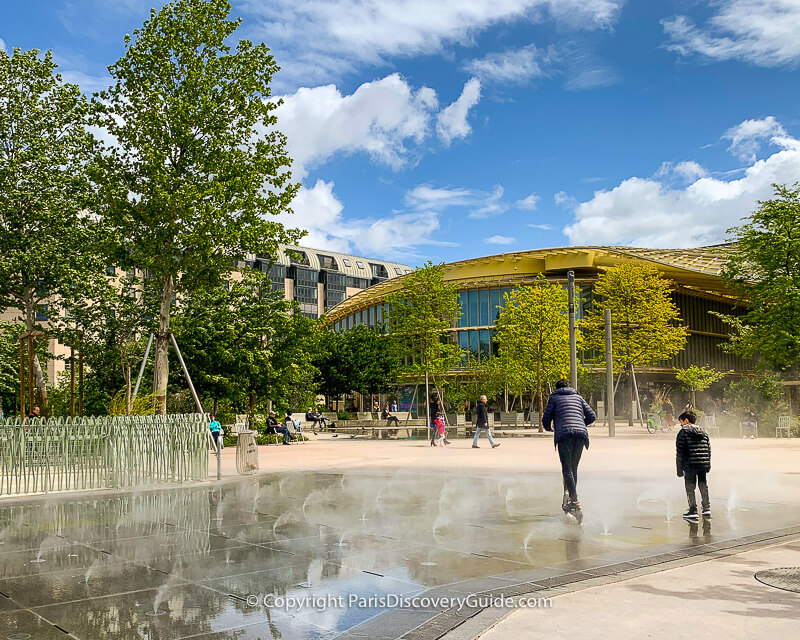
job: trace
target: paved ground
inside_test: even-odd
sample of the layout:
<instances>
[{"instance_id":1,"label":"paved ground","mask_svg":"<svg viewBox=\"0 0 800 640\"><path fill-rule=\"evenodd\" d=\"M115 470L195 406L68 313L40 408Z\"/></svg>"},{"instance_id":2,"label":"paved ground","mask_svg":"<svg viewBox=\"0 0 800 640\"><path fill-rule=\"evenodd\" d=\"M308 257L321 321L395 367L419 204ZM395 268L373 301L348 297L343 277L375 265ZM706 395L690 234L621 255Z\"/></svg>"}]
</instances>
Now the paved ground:
<instances>
[{"instance_id":1,"label":"paved ground","mask_svg":"<svg viewBox=\"0 0 800 640\"><path fill-rule=\"evenodd\" d=\"M563 637L569 628L589 637L663 637L689 637L684 627L701 625L705 637L795 638L787 623L792 597L752 580L754 569L799 563L800 529L800 440L713 440L712 521L690 526L679 517L686 500L674 469L674 435L651 435L624 427L619 438L609 439L597 428L581 465L580 490L587 520L579 528L560 512L560 473L551 438L505 438L497 450L460 439L448 448L431 448L421 441L376 441L321 435L316 441L288 446L259 446L260 474L243 479L235 473L235 449L224 450L222 479L176 488L0 499L0 638L27 633L34 637L239 638L414 640L537 637ZM459 610L422 605L388 610L381 605L295 613L247 603L248 595L413 594L439 598L500 593L517 596L532 594L553 598L552 610L515 612L506 607L467 606ZM750 613L764 618L763 626L740 622Z\"/></svg>"},{"instance_id":2,"label":"paved ground","mask_svg":"<svg viewBox=\"0 0 800 640\"><path fill-rule=\"evenodd\" d=\"M465 470L477 472L497 470L552 471L558 468L558 458L553 446L552 437L512 438L499 439L500 447L492 450L483 437L480 442L481 449L471 449L471 440L464 439L454 440L452 446L432 449L427 442L416 440L387 440L351 439L345 436L334 438L327 434L320 434L318 440L289 446L272 445L259 447L261 473L293 470L374 469ZM648 476L661 475L679 490L681 486L674 473L674 434L648 434L641 428L624 427L620 436L609 439L602 428L593 428L590 449L584 452L580 471L595 471L608 474L639 472ZM713 466L710 483L718 473L746 474L757 483L759 474L794 473L799 471L800 439L779 439L767 438L747 440L721 438L712 440L712 456ZM235 447L223 450L223 477L235 476ZM216 471L215 461L212 456L209 468L213 478ZM777 499L782 491L776 488Z\"/></svg>"},{"instance_id":3,"label":"paved ground","mask_svg":"<svg viewBox=\"0 0 800 640\"><path fill-rule=\"evenodd\" d=\"M550 609L518 609L478 637L482 640L518 639L589 638L596 640L618 640L648 638L655 640L712 639L739 640L763 638L772 640L797 638L800 633L800 593L782 590L761 583L753 577L756 572L777 567L800 567L800 542L795 541L719 559L711 560L599 587L595 587L554 597ZM454 631L444 637L450 640L475 637L476 620L469 628Z\"/></svg>"}]
</instances>

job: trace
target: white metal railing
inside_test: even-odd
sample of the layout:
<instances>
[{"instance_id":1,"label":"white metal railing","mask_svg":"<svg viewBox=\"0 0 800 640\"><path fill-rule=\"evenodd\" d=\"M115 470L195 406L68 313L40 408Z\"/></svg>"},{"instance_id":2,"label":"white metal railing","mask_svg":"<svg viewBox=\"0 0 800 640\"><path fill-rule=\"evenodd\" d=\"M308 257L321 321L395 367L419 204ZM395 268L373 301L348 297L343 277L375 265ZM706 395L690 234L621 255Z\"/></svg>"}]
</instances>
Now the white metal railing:
<instances>
[{"instance_id":1,"label":"white metal railing","mask_svg":"<svg viewBox=\"0 0 800 640\"><path fill-rule=\"evenodd\" d=\"M207 417L201 414L182 415L39 419L0 419L0 495L35 493L55 491L122 487L206 479L208 474Z\"/></svg>"}]
</instances>

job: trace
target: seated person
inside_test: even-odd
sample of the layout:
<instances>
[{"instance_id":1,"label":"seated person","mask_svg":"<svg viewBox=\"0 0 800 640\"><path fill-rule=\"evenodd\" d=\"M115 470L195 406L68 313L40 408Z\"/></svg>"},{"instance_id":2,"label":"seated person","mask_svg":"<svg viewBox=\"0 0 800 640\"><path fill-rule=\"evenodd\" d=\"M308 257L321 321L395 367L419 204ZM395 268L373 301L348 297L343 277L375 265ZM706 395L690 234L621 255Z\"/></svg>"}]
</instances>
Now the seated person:
<instances>
[{"instance_id":1,"label":"seated person","mask_svg":"<svg viewBox=\"0 0 800 640\"><path fill-rule=\"evenodd\" d=\"M283 435L283 445L288 445L291 438L292 440L290 425L293 427L294 423L291 413L287 413L286 417L284 419L283 424L277 427L276 432Z\"/></svg>"},{"instance_id":2,"label":"seated person","mask_svg":"<svg viewBox=\"0 0 800 640\"><path fill-rule=\"evenodd\" d=\"M391 415L389 411L389 407L388 402L384 407L381 415L382 419L387 420L387 426L394 421L395 426L399 426L399 421L397 417Z\"/></svg>"},{"instance_id":3,"label":"seated person","mask_svg":"<svg viewBox=\"0 0 800 640\"><path fill-rule=\"evenodd\" d=\"M279 424L277 420L275 411L270 411L265 425L264 433L268 435L278 433Z\"/></svg>"},{"instance_id":4,"label":"seated person","mask_svg":"<svg viewBox=\"0 0 800 640\"><path fill-rule=\"evenodd\" d=\"M327 428L327 420L319 412L315 412L312 407L309 407L305 415L305 421L313 423L312 430L315 429L318 422L323 430Z\"/></svg>"},{"instance_id":5,"label":"seated person","mask_svg":"<svg viewBox=\"0 0 800 640\"><path fill-rule=\"evenodd\" d=\"M756 437L758 432L757 417L754 411L747 407L745 407L742 416L742 424L743 438L747 438L748 434L751 439Z\"/></svg>"}]
</instances>

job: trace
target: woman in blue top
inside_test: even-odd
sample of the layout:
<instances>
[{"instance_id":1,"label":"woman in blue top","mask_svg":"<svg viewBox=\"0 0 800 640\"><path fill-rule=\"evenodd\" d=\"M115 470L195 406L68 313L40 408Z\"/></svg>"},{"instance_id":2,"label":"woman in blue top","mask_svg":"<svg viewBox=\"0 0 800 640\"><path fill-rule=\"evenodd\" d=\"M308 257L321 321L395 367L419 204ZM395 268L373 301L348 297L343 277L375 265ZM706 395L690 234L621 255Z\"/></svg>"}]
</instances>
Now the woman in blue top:
<instances>
[{"instance_id":1,"label":"woman in blue top","mask_svg":"<svg viewBox=\"0 0 800 640\"><path fill-rule=\"evenodd\" d=\"M214 443L216 448L219 449L219 439L221 431L221 424L216 419L213 413L210 417L210 422L209 426Z\"/></svg>"}]
</instances>

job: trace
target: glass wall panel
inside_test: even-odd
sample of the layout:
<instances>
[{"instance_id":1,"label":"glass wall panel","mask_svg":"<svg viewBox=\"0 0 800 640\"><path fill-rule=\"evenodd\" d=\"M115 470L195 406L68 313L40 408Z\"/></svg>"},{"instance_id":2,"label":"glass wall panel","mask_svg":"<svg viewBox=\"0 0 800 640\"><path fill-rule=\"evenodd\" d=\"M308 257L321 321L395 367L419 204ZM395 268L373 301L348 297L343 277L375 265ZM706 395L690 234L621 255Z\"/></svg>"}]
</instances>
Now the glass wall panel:
<instances>
[{"instance_id":1,"label":"glass wall panel","mask_svg":"<svg viewBox=\"0 0 800 640\"><path fill-rule=\"evenodd\" d=\"M492 289L489 293L490 298L489 307L490 324L494 324L498 317L500 311L499 307L501 299L501 293L500 289Z\"/></svg>"},{"instance_id":2,"label":"glass wall panel","mask_svg":"<svg viewBox=\"0 0 800 640\"><path fill-rule=\"evenodd\" d=\"M463 328L469 326L468 305L468 292L459 292L459 298L461 313L458 326Z\"/></svg>"},{"instance_id":3,"label":"glass wall panel","mask_svg":"<svg viewBox=\"0 0 800 640\"><path fill-rule=\"evenodd\" d=\"M488 330L480 330L479 335L480 350L481 358L485 358L491 356L491 332Z\"/></svg>"},{"instance_id":4,"label":"glass wall panel","mask_svg":"<svg viewBox=\"0 0 800 640\"><path fill-rule=\"evenodd\" d=\"M479 291L479 326L487 326L489 323L489 291L485 289Z\"/></svg>"},{"instance_id":5,"label":"glass wall panel","mask_svg":"<svg viewBox=\"0 0 800 640\"><path fill-rule=\"evenodd\" d=\"M474 290L469 292L469 324L466 326L478 326L478 292Z\"/></svg>"},{"instance_id":6,"label":"glass wall panel","mask_svg":"<svg viewBox=\"0 0 800 640\"><path fill-rule=\"evenodd\" d=\"M374 327L376 323L375 322L375 308L374 306L369 308L369 318L368 322L370 327Z\"/></svg>"},{"instance_id":7,"label":"glass wall panel","mask_svg":"<svg viewBox=\"0 0 800 640\"><path fill-rule=\"evenodd\" d=\"M479 331L469 331L469 350L476 359L479 355L480 348L479 339Z\"/></svg>"}]
</instances>

